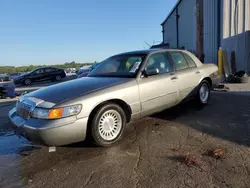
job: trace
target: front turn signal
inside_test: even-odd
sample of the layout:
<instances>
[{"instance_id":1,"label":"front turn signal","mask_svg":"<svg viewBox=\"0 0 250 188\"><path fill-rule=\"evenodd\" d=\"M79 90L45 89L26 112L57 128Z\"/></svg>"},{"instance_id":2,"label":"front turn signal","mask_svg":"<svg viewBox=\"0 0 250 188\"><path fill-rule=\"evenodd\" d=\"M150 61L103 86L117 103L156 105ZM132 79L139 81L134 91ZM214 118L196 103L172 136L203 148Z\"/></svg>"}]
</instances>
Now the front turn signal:
<instances>
[{"instance_id":1,"label":"front turn signal","mask_svg":"<svg viewBox=\"0 0 250 188\"><path fill-rule=\"evenodd\" d=\"M60 109L53 109L49 111L48 115L48 119L55 119L62 118L63 114L63 110L64 112L63 108L58 108Z\"/></svg>"}]
</instances>

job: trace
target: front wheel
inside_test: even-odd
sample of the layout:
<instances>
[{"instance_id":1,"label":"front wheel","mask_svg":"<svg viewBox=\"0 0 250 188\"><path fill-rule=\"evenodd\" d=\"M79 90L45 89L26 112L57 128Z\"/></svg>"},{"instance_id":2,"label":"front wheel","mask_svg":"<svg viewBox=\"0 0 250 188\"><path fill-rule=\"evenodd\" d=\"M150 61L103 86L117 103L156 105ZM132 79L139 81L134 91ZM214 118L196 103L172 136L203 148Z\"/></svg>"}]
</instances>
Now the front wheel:
<instances>
[{"instance_id":1,"label":"front wheel","mask_svg":"<svg viewBox=\"0 0 250 188\"><path fill-rule=\"evenodd\" d=\"M208 101L210 97L210 84L205 80L203 81L202 81L199 87L197 95L197 99L198 103L203 105L208 103Z\"/></svg>"},{"instance_id":2,"label":"front wheel","mask_svg":"<svg viewBox=\"0 0 250 188\"><path fill-rule=\"evenodd\" d=\"M30 85L31 84L31 80L29 79L25 79L24 82L25 85Z\"/></svg>"},{"instance_id":3,"label":"front wheel","mask_svg":"<svg viewBox=\"0 0 250 188\"><path fill-rule=\"evenodd\" d=\"M91 124L91 133L94 143L99 146L110 146L114 144L120 140L122 136L126 122L126 116L123 110L120 106L116 104L111 103L101 107L95 114Z\"/></svg>"}]
</instances>

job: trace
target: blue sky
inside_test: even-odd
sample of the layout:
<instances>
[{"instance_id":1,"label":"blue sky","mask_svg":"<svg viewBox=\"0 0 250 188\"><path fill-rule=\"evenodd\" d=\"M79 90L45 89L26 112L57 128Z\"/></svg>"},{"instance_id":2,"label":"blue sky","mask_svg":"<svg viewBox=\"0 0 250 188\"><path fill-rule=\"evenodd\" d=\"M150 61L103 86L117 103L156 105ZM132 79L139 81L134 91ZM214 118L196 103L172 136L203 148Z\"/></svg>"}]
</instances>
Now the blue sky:
<instances>
[{"instance_id":1,"label":"blue sky","mask_svg":"<svg viewBox=\"0 0 250 188\"><path fill-rule=\"evenodd\" d=\"M72 61L81 62L99 61L117 53L133 50L148 48L144 41L153 44L153 41L162 41L161 24L178 0L88 0L7 0L2 0L0 8L0 65L12 65L14 66L36 64L58 64Z\"/></svg>"}]
</instances>

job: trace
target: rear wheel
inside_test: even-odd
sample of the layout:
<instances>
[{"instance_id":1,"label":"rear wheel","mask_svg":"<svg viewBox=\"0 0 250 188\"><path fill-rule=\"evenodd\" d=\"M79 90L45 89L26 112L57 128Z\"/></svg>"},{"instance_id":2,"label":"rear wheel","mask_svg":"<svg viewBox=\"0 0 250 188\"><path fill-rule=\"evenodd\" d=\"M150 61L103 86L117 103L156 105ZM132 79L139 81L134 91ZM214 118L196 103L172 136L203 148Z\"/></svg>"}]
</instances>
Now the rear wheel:
<instances>
[{"instance_id":1,"label":"rear wheel","mask_svg":"<svg viewBox=\"0 0 250 188\"><path fill-rule=\"evenodd\" d=\"M25 85L30 85L31 84L31 80L29 79L25 79L24 82Z\"/></svg>"},{"instance_id":2,"label":"rear wheel","mask_svg":"<svg viewBox=\"0 0 250 188\"><path fill-rule=\"evenodd\" d=\"M126 116L123 110L120 106L116 104L111 103L101 107L95 114L91 124L91 133L94 143L99 146L110 146L114 144L120 140L122 136L126 122Z\"/></svg>"},{"instance_id":3,"label":"rear wheel","mask_svg":"<svg viewBox=\"0 0 250 188\"><path fill-rule=\"evenodd\" d=\"M208 103L208 101L210 97L210 89L211 87L208 81L204 80L205 81L202 81L199 87L198 91L197 96L196 98L198 103L203 105Z\"/></svg>"}]
</instances>

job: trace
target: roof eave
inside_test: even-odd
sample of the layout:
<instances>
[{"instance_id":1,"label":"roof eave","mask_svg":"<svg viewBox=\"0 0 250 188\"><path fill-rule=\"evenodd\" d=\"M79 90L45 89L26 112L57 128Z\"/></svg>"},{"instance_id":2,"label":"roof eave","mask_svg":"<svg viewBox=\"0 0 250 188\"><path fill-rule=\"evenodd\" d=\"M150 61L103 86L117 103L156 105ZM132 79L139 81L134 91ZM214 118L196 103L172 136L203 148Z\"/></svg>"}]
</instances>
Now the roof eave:
<instances>
[{"instance_id":1,"label":"roof eave","mask_svg":"<svg viewBox=\"0 0 250 188\"><path fill-rule=\"evenodd\" d=\"M162 27L165 23L176 9L176 7L180 4L182 0L178 0L174 7L173 8L165 19L161 24Z\"/></svg>"}]
</instances>

